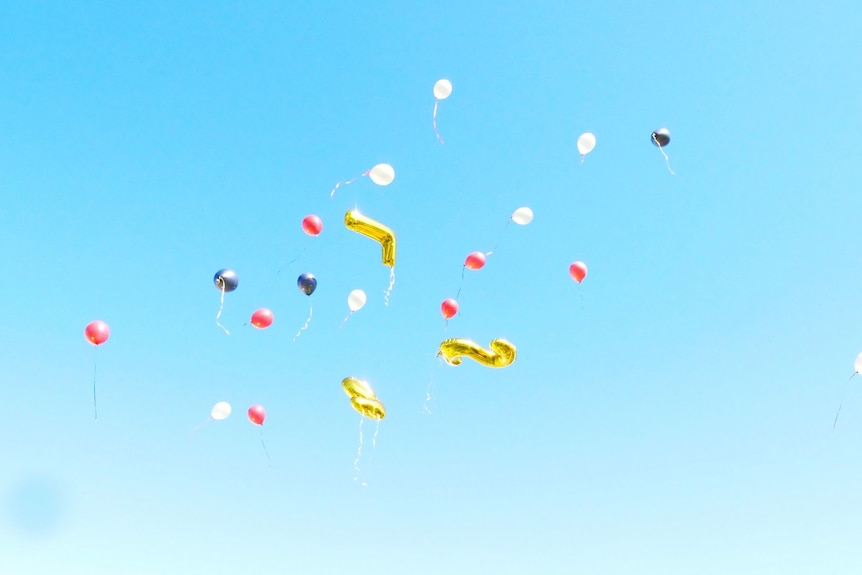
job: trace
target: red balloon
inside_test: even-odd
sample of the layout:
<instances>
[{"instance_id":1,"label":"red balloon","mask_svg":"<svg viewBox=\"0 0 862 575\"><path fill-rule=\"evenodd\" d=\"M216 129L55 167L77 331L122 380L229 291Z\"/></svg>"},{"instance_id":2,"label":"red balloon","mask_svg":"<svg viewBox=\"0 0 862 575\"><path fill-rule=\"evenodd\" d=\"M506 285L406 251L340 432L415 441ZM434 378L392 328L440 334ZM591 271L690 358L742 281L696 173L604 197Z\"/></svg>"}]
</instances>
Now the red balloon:
<instances>
[{"instance_id":1,"label":"red balloon","mask_svg":"<svg viewBox=\"0 0 862 575\"><path fill-rule=\"evenodd\" d=\"M272 325L274 318L273 312L267 308L259 308L251 315L251 323L255 328L264 329Z\"/></svg>"},{"instance_id":2,"label":"red balloon","mask_svg":"<svg viewBox=\"0 0 862 575\"><path fill-rule=\"evenodd\" d=\"M248 417L250 421L254 424L258 425L262 425L265 419L266 415L265 409L260 405L256 405L251 406L248 410Z\"/></svg>"},{"instance_id":3,"label":"red balloon","mask_svg":"<svg viewBox=\"0 0 862 575\"><path fill-rule=\"evenodd\" d=\"M456 315L458 312L459 307L458 302L454 299L449 298L443 301L441 305L441 311L444 318L449 319Z\"/></svg>"},{"instance_id":4,"label":"red balloon","mask_svg":"<svg viewBox=\"0 0 862 575\"><path fill-rule=\"evenodd\" d=\"M85 329L85 336L90 343L97 346L102 344L107 341L110 335L110 329L107 323L98 320L89 323Z\"/></svg>"},{"instance_id":5,"label":"red balloon","mask_svg":"<svg viewBox=\"0 0 862 575\"><path fill-rule=\"evenodd\" d=\"M323 224L322 219L315 215L308 215L303 219L302 224L303 231L307 234L311 236L316 236L320 234L322 230Z\"/></svg>"},{"instance_id":6,"label":"red balloon","mask_svg":"<svg viewBox=\"0 0 862 575\"><path fill-rule=\"evenodd\" d=\"M570 275L576 282L581 283L587 275L587 267L585 263L580 261L576 261L570 265L569 270Z\"/></svg>"},{"instance_id":7,"label":"red balloon","mask_svg":"<svg viewBox=\"0 0 862 575\"><path fill-rule=\"evenodd\" d=\"M486 257L484 253L476 251L469 254L466 259L464 265L468 268L472 270L476 270L480 269L484 266L486 261Z\"/></svg>"}]
</instances>

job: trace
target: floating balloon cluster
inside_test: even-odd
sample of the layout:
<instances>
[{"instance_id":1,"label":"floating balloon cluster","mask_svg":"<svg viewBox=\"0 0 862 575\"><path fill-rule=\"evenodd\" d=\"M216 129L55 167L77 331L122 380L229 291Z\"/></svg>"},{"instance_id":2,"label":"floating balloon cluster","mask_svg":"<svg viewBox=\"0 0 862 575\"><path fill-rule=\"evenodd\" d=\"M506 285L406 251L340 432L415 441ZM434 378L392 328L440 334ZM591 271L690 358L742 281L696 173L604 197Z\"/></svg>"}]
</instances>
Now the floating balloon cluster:
<instances>
[{"instance_id":1,"label":"floating balloon cluster","mask_svg":"<svg viewBox=\"0 0 862 575\"><path fill-rule=\"evenodd\" d=\"M511 365L517 357L516 346L504 339L492 339L487 350L472 340L464 338L449 338L440 343L437 355L449 365L458 366L466 357L486 367L501 368ZM380 245L382 263L390 269L390 278L384 301L387 306L394 285L397 241L395 233L390 227L363 214L357 208L345 212L344 223L346 229L369 238ZM354 377L347 377L342 380L342 388L350 399L351 406L360 414L360 454L361 450L361 421L365 418L381 421L386 415L386 409L368 382ZM460 312L459 297L463 286L465 270L478 271L486 265L487 258L496 251L497 244L489 251L472 251L466 257L462 267L461 284L455 297L443 299L439 311L447 322ZM230 336L230 332L221 322L226 295L239 287L239 276L233 269L223 268L214 273L213 283L221 295L215 324ZM387 163L379 163L350 179L338 181L330 192L331 200L339 188L367 176L376 186L389 186L395 179L395 169ZM432 124L435 136L440 144L444 143L437 126L438 105L452 94L452 83L447 79L440 79L433 86L434 106L432 116ZM110 329L104 321L98 320L87 324L84 337L97 348L110 338ZM273 325L274 315L271 309L262 306L251 314L250 323L255 329L264 330ZM366 306L367 296L362 289L354 289L347 296L348 313L342 325L356 312ZM302 218L301 229L308 236L315 237L321 234L324 222L314 213ZM668 157L664 150L670 142L670 132L662 128L651 133L651 142L657 146L665 159L668 171L672 174ZM534 215L531 208L524 206L514 210L502 232L513 222L521 227L533 222ZM585 131L576 141L582 164L587 155L596 148L596 135ZM308 272L298 275L297 286L303 294L310 297L318 286L317 278ZM255 404L247 410L248 421L261 428L261 442L265 452L262 433L266 412L262 406ZM229 403L221 401L213 405L208 422L226 420L232 411ZM581 261L575 261L569 267L569 276L580 285L587 276L587 265ZM309 327L314 309L309 304L309 312L305 323L294 336L294 341ZM96 405L96 367L94 361L93 390L94 412L98 420ZM862 353L857 360L855 373L862 373Z\"/></svg>"}]
</instances>

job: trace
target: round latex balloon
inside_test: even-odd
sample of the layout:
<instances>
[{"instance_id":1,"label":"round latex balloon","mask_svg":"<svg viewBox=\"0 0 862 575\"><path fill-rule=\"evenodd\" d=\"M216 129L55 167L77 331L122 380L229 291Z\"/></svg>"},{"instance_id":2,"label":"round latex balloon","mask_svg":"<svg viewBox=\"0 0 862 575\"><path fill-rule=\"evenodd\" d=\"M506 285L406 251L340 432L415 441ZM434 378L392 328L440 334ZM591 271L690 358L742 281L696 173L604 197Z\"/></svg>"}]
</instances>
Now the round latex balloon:
<instances>
[{"instance_id":1,"label":"round latex balloon","mask_svg":"<svg viewBox=\"0 0 862 575\"><path fill-rule=\"evenodd\" d=\"M211 418L217 421L224 420L230 416L232 409L229 403L221 401L215 404L211 412Z\"/></svg>"},{"instance_id":2,"label":"round latex balloon","mask_svg":"<svg viewBox=\"0 0 862 575\"><path fill-rule=\"evenodd\" d=\"M862 353L860 353L857 357L855 361L854 366L855 373L860 374L862 374Z\"/></svg>"},{"instance_id":3,"label":"round latex balloon","mask_svg":"<svg viewBox=\"0 0 862 575\"><path fill-rule=\"evenodd\" d=\"M351 397L351 404L354 409L362 415L371 419L381 420L385 417L386 413L384 405L377 398Z\"/></svg>"},{"instance_id":4,"label":"round latex balloon","mask_svg":"<svg viewBox=\"0 0 862 575\"><path fill-rule=\"evenodd\" d=\"M348 306L351 312L355 312L362 308L366 304L367 298L366 294L363 290L357 289L350 292L347 300Z\"/></svg>"},{"instance_id":5,"label":"round latex balloon","mask_svg":"<svg viewBox=\"0 0 862 575\"><path fill-rule=\"evenodd\" d=\"M434 97L439 100L443 100L447 98L451 94L452 90L452 85L450 81L446 79L441 79L436 82L433 89Z\"/></svg>"},{"instance_id":6,"label":"round latex balloon","mask_svg":"<svg viewBox=\"0 0 862 575\"><path fill-rule=\"evenodd\" d=\"M579 153L583 156L591 152L594 148L596 144L596 139L594 134L588 132L580 135L580 136L577 142L577 146Z\"/></svg>"},{"instance_id":7,"label":"round latex balloon","mask_svg":"<svg viewBox=\"0 0 862 575\"><path fill-rule=\"evenodd\" d=\"M569 274L576 282L581 283L587 275L587 265L583 262L578 261L571 264L569 268Z\"/></svg>"},{"instance_id":8,"label":"round latex balloon","mask_svg":"<svg viewBox=\"0 0 862 575\"><path fill-rule=\"evenodd\" d=\"M443 301L441 305L441 312L444 318L448 320L455 316L458 312L459 308L458 302L454 299L449 298Z\"/></svg>"},{"instance_id":9,"label":"round latex balloon","mask_svg":"<svg viewBox=\"0 0 862 575\"><path fill-rule=\"evenodd\" d=\"M259 308L251 315L251 324L258 329L265 329L272 325L274 318L273 312L267 308Z\"/></svg>"},{"instance_id":10,"label":"round latex balloon","mask_svg":"<svg viewBox=\"0 0 862 575\"><path fill-rule=\"evenodd\" d=\"M301 291L307 295L311 295L315 290L317 286L317 281L315 277L310 273L304 273L299 276L297 282L298 286Z\"/></svg>"},{"instance_id":11,"label":"round latex balloon","mask_svg":"<svg viewBox=\"0 0 862 575\"><path fill-rule=\"evenodd\" d=\"M357 397L369 399L375 399L376 395L371 386L366 381L353 377L348 377L343 379L342 384L343 389L348 396L352 398Z\"/></svg>"},{"instance_id":12,"label":"round latex balloon","mask_svg":"<svg viewBox=\"0 0 862 575\"><path fill-rule=\"evenodd\" d=\"M522 225L526 225L530 223L533 219L533 211L528 207L520 207L512 214L511 219L517 224Z\"/></svg>"},{"instance_id":13,"label":"round latex balloon","mask_svg":"<svg viewBox=\"0 0 862 575\"><path fill-rule=\"evenodd\" d=\"M653 144L660 147L664 147L668 145L670 141L670 132L666 128L662 128L657 130L652 133L651 138Z\"/></svg>"},{"instance_id":14,"label":"round latex balloon","mask_svg":"<svg viewBox=\"0 0 862 575\"><path fill-rule=\"evenodd\" d=\"M94 345L98 346L107 341L110 335L110 327L103 321L97 320L89 323L85 328L85 336L88 341Z\"/></svg>"},{"instance_id":15,"label":"round latex balloon","mask_svg":"<svg viewBox=\"0 0 862 575\"><path fill-rule=\"evenodd\" d=\"M250 421L254 424L259 425L263 425L266 415L265 409L260 405L256 405L251 406L248 410L248 417Z\"/></svg>"},{"instance_id":16,"label":"round latex balloon","mask_svg":"<svg viewBox=\"0 0 862 575\"><path fill-rule=\"evenodd\" d=\"M395 172L393 167L388 164L378 164L369 170L369 178L376 184L382 186L388 185L395 179Z\"/></svg>"},{"instance_id":17,"label":"round latex balloon","mask_svg":"<svg viewBox=\"0 0 862 575\"><path fill-rule=\"evenodd\" d=\"M227 269L221 269L214 275L214 283L217 288L224 291L225 293L235 291L238 286L238 276L233 270Z\"/></svg>"},{"instance_id":18,"label":"round latex balloon","mask_svg":"<svg viewBox=\"0 0 862 575\"><path fill-rule=\"evenodd\" d=\"M468 268L472 270L476 270L480 269L484 266L486 261L486 257L484 253L476 251L469 254L466 259L464 265Z\"/></svg>"},{"instance_id":19,"label":"round latex balloon","mask_svg":"<svg viewBox=\"0 0 862 575\"><path fill-rule=\"evenodd\" d=\"M321 233L323 226L322 219L315 215L307 215L302 221L302 229L307 235L316 236Z\"/></svg>"}]
</instances>

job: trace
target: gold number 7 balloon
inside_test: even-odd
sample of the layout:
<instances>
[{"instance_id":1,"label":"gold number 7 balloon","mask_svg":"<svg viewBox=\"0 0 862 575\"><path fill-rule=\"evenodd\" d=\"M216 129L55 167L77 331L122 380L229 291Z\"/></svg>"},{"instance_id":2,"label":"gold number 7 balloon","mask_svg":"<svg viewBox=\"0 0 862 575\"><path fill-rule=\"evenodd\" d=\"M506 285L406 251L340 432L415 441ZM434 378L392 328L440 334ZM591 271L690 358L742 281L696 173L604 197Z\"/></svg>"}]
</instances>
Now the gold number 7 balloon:
<instances>
[{"instance_id":1,"label":"gold number 7 balloon","mask_svg":"<svg viewBox=\"0 0 862 575\"><path fill-rule=\"evenodd\" d=\"M395 276L394 267L396 259L396 236L393 230L385 225L362 214L357 209L346 211L344 222L347 229L356 232L372 239L381 244L383 264L390 267L390 276L389 285L385 293L385 299L384 303L388 306L390 295L395 282Z\"/></svg>"}]
</instances>

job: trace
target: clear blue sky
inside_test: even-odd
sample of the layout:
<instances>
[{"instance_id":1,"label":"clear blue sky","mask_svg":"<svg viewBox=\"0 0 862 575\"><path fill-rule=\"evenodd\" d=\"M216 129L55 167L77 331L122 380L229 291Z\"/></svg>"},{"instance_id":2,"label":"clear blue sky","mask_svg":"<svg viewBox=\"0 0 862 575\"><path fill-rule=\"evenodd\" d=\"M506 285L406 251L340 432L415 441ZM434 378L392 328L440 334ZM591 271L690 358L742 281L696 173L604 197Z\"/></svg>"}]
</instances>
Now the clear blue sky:
<instances>
[{"instance_id":1,"label":"clear blue sky","mask_svg":"<svg viewBox=\"0 0 862 575\"><path fill-rule=\"evenodd\" d=\"M850 381L837 429L831 423L862 342L860 292L862 112L862 7L854 0L813 2L469 2L0 2L0 488L0 572L17 575L260 574L601 574L605 575L852 574L862 573L862 378ZM520 355L511 367L495 370L467 361L453 368L434 359L445 337L512 340ZM367 379L389 411L372 448L373 423L367 420L359 481L354 481L359 422L339 384L347 375ZM382 302L389 275L375 243L343 228L344 212L354 207L395 229L399 243L390 306ZM459 315L445 326L438 305L458 291L465 255L497 246L484 269L465 274ZM395 166L396 180L385 188L363 178L328 197L333 185L384 161ZM238 271L240 288L226 297L221 330L214 324L220 298L211 278L223 266ZM432 85L448 77L454 90L437 112L443 146L431 130ZM83 339L84 325L96 318L111 324L111 340L96 350ZM255 402L268 409L263 431L272 467L245 412ZM232 403L234 414L188 435L218 400ZM276 323L264 332L243 325L261 305L273 309ZM367 292L368 304L339 329L351 289ZM671 176L649 133L668 127ZM597 147L580 165L575 140L584 131L596 133ZM526 228L505 223L519 206L531 206L536 219ZM325 222L318 238L303 235L300 220L313 212ZM316 274L318 290L307 298L294 283L301 272ZM590 274L579 287L566 274L575 259L587 262ZM93 360L98 362L99 422L92 421ZM310 327L292 342L311 306ZM422 407L431 381L431 415Z\"/></svg>"}]
</instances>

